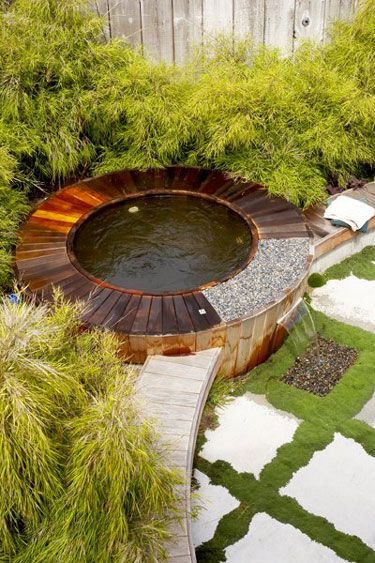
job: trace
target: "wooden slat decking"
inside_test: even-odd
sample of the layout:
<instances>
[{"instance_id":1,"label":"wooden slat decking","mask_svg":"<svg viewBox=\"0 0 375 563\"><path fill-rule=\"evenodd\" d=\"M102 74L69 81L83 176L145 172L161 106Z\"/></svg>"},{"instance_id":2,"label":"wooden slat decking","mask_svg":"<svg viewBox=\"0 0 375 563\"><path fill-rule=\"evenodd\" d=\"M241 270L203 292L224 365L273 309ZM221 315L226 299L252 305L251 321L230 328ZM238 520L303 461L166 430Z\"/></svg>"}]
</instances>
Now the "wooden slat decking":
<instances>
[{"instance_id":1,"label":"wooden slat decking","mask_svg":"<svg viewBox=\"0 0 375 563\"><path fill-rule=\"evenodd\" d=\"M90 179L64 188L43 202L32 214L20 233L21 241L17 249L15 266L21 279L31 292L44 299L50 299L52 286L59 285L67 298L74 300L86 298L91 295L90 308L83 319L89 326L106 323L113 329L129 335L180 334L203 331L221 325L221 318L199 289L176 295L149 295L139 292L115 287L94 278L80 268L78 263L72 257L71 234L86 215L102 205L114 200L154 193L163 193L167 190L197 194L201 197L211 197L230 206L245 218L253 230L254 242L252 253L256 251L256 240L275 238L308 237L307 227L300 212L285 200L268 196L267 192L261 185L250 182L236 182L220 171L186 167L172 167L165 169L150 170L145 172L126 170Z\"/></svg>"},{"instance_id":2,"label":"wooden slat decking","mask_svg":"<svg viewBox=\"0 0 375 563\"><path fill-rule=\"evenodd\" d=\"M330 221L324 218L324 214L326 207L323 203L310 208L304 213L307 223L314 235L315 259L317 259L331 251L345 242L357 237L361 233L355 232L348 228L338 227L333 226ZM375 208L375 182L372 182L359 189L345 191L342 195L348 196L355 199L362 201ZM369 221L369 231L375 230L375 217Z\"/></svg>"},{"instance_id":3,"label":"wooden slat decking","mask_svg":"<svg viewBox=\"0 0 375 563\"><path fill-rule=\"evenodd\" d=\"M161 424L161 434L170 445L166 461L169 466L174 466L182 471L186 479L181 496L181 523L176 522L170 529L173 536L172 540L168 542L167 547L170 563L189 563L197 561L191 535L190 510L190 494L193 460L199 424L206 399L219 367L222 350L218 348L213 348L193 355L176 357L154 356L148 357L142 369L137 384L137 393L145 404L145 411L148 416L155 417Z\"/></svg>"},{"instance_id":4,"label":"wooden slat decking","mask_svg":"<svg viewBox=\"0 0 375 563\"><path fill-rule=\"evenodd\" d=\"M253 243L249 253L249 262L253 257L261 239L311 238L311 233L301 212L285 200L269 196L267 190L253 182L236 181L223 172L192 167L173 166L163 169L153 169L145 171L125 170L90 179L68 186L49 197L32 213L20 232L20 243L16 252L15 266L20 280L30 294L38 299L51 300L53 286L59 286L66 298L73 301L80 299L86 301L88 307L82 321L89 327L96 325L104 326L118 333L122 352L134 362L143 362L148 354L173 354L193 352L217 346L225 346L224 366L228 374L235 375L253 367L259 360L272 353L272 335L278 316L285 313L292 301L298 298L303 290L312 260L312 250L306 263L304 272L295 287L286 288L282 297L259 312L261 320L251 320L250 315L225 323L202 292L208 286L177 294L148 294L135 290L112 286L83 270L75 258L73 240L75 231L90 213L111 202L157 194L177 193L211 199L229 207L242 216L252 230Z\"/></svg>"}]
</instances>

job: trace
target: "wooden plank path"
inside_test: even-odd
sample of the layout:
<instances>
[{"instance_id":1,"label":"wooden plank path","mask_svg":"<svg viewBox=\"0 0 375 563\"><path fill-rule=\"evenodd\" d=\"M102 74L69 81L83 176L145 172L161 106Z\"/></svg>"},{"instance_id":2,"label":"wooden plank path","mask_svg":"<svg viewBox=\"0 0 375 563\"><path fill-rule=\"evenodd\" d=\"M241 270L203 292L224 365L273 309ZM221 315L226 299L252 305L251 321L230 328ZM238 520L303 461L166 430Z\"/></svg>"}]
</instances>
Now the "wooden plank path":
<instances>
[{"instance_id":1,"label":"wooden plank path","mask_svg":"<svg viewBox=\"0 0 375 563\"><path fill-rule=\"evenodd\" d=\"M167 546L170 563L187 563L196 562L195 549L192 541L190 515L191 510L190 499L191 479L195 446L200 420L207 397L220 365L221 348L214 348L186 356L149 356L142 369L137 384L137 393L145 404L145 411L148 416L154 417L160 421L162 435L171 446L167 454L166 462L182 471L186 477L186 481L183 487L182 502L182 518L181 523L175 523L170 529L174 539L169 542Z\"/></svg>"}]
</instances>

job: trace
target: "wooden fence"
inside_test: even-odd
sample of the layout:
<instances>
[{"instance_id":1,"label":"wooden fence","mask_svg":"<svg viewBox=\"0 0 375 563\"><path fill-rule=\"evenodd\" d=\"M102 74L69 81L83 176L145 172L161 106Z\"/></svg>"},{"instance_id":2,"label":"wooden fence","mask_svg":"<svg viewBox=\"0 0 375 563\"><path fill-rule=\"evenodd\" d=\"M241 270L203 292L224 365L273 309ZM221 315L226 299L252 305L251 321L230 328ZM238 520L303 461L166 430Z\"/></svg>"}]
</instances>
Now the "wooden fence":
<instances>
[{"instance_id":1,"label":"wooden fence","mask_svg":"<svg viewBox=\"0 0 375 563\"><path fill-rule=\"evenodd\" d=\"M105 16L106 32L110 37L122 37L135 46L140 45L146 55L157 61L165 61L169 63L182 63L194 47L221 32L232 33L237 37L251 34L255 42L278 47L286 54L292 53L301 40L311 38L320 42L327 41L327 30L331 21L335 19L347 19L352 16L361 0L95 0L95 5L98 12Z\"/></svg>"}]
</instances>

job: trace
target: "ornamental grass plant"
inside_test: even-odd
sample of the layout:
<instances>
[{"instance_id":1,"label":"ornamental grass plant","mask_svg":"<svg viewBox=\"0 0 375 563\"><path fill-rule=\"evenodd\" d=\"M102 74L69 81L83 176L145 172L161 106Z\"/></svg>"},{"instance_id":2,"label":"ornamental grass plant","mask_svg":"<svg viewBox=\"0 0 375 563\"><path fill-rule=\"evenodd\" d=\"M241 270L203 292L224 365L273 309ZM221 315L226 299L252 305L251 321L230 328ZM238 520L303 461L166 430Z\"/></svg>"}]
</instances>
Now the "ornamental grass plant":
<instances>
[{"instance_id":1,"label":"ornamental grass plant","mask_svg":"<svg viewBox=\"0 0 375 563\"><path fill-rule=\"evenodd\" d=\"M253 46L251 39L242 41L221 37L204 47L183 67L154 64L119 39L106 41L103 31L103 22L84 0L15 0L0 3L0 182L1 194L0 237L1 285L9 281L9 250L14 242L16 226L25 213L25 192L30 196L51 191L70 179L119 169L157 167L173 164L189 164L222 169L235 176L263 183L271 194L283 197L304 208L324 198L327 182L343 186L352 175L369 176L373 172L375 145L375 96L374 92L375 0L365 0L353 22L336 22L331 31L331 42L326 46L304 43L291 57L282 57L276 49Z\"/></svg>"},{"instance_id":2,"label":"ornamental grass plant","mask_svg":"<svg viewBox=\"0 0 375 563\"><path fill-rule=\"evenodd\" d=\"M131 369L123 365L116 355L117 344L114 335L98 331L80 333L78 319L81 306L66 304L58 293L51 307L29 303L14 305L4 299L0 306L0 560L20 562L124 562L162 561L164 556L163 542L168 535L166 529L172 515L176 515L178 502L174 485L181 483L180 475L164 465L163 456L164 448L152 422L141 417L134 386L135 376Z\"/></svg>"},{"instance_id":3,"label":"ornamental grass plant","mask_svg":"<svg viewBox=\"0 0 375 563\"><path fill-rule=\"evenodd\" d=\"M104 41L102 22L83 0L16 0L4 4L0 13L0 143L17 169L25 185L43 181L47 188L85 170L107 171L124 166L136 168L182 163L220 167L237 175L263 182L271 193L283 196L300 205L308 205L322 198L325 183L332 180L343 185L350 175L359 172L374 161L374 83L373 72L375 32L375 0L366 0L353 23L338 22L333 28L331 43L325 46L304 43L292 57L285 58L275 49L253 46L250 40L233 42L233 38L219 38L199 52L194 60L182 68L152 63L121 40Z\"/></svg>"},{"instance_id":4,"label":"ornamental grass plant","mask_svg":"<svg viewBox=\"0 0 375 563\"><path fill-rule=\"evenodd\" d=\"M222 37L197 52L194 59L181 68L152 63L121 40L106 41L102 22L85 0L0 0L0 288L9 287L12 276L11 261L18 225L29 209L29 201L48 193L73 178L120 169L186 164L220 168L234 175L263 183L270 192L303 207L324 199L328 181L343 186L352 174L365 175L373 171L375 144L375 94L374 90L375 0L366 0L353 22L335 24L329 45L304 44L291 58L282 57L276 50ZM134 391L134 374L116 358L116 341L110 334L97 331L80 333L78 319L81 306L66 304L58 293L51 307L25 303L15 305L3 300L0 305L0 561L27 563L151 562L163 560L167 525L178 506L174 485L180 483L180 476L163 464L163 447L152 423L141 418Z\"/></svg>"}]
</instances>

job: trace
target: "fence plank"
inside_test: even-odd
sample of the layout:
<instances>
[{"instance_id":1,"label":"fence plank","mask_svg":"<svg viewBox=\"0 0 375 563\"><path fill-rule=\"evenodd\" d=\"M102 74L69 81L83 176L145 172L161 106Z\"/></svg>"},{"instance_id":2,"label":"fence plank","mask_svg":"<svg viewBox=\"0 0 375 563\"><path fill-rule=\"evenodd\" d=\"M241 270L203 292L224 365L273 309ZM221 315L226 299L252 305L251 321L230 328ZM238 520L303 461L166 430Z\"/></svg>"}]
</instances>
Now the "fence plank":
<instances>
[{"instance_id":1,"label":"fence plank","mask_svg":"<svg viewBox=\"0 0 375 563\"><path fill-rule=\"evenodd\" d=\"M308 39L313 39L316 41L322 42L324 38L324 26L325 4L325 0L296 0L294 31L294 49L298 46L301 41Z\"/></svg>"},{"instance_id":2,"label":"fence plank","mask_svg":"<svg viewBox=\"0 0 375 563\"><path fill-rule=\"evenodd\" d=\"M353 13L354 4L354 0L340 0L340 4L339 15L340 19L349 20Z\"/></svg>"},{"instance_id":3,"label":"fence plank","mask_svg":"<svg viewBox=\"0 0 375 563\"><path fill-rule=\"evenodd\" d=\"M144 50L146 55L150 56L154 60L162 60L170 63L174 62L173 22L173 11L172 0L142 0L142 23Z\"/></svg>"},{"instance_id":4,"label":"fence plank","mask_svg":"<svg viewBox=\"0 0 375 563\"><path fill-rule=\"evenodd\" d=\"M133 45L138 45L142 42L141 25L141 5L140 0L109 0L109 13L111 25L111 29L112 37L120 37L128 41Z\"/></svg>"},{"instance_id":5,"label":"fence plank","mask_svg":"<svg viewBox=\"0 0 375 563\"><path fill-rule=\"evenodd\" d=\"M293 48L294 12L295 0L284 0L281 2L278 0L265 0L265 19L264 40L266 44L274 47L278 47L284 54L288 54L292 52Z\"/></svg>"},{"instance_id":6,"label":"fence plank","mask_svg":"<svg viewBox=\"0 0 375 563\"><path fill-rule=\"evenodd\" d=\"M250 35L256 44L263 43L264 35L265 0L233 0L234 4L234 30L235 36L244 37L242 36Z\"/></svg>"},{"instance_id":7,"label":"fence plank","mask_svg":"<svg viewBox=\"0 0 375 563\"><path fill-rule=\"evenodd\" d=\"M325 12L324 19L324 41L329 41L329 34L332 23L340 17L340 0L326 0Z\"/></svg>"},{"instance_id":8,"label":"fence plank","mask_svg":"<svg viewBox=\"0 0 375 563\"><path fill-rule=\"evenodd\" d=\"M203 0L203 41L209 41L218 33L233 33L233 0Z\"/></svg>"},{"instance_id":9,"label":"fence plank","mask_svg":"<svg viewBox=\"0 0 375 563\"><path fill-rule=\"evenodd\" d=\"M109 11L108 0L91 0L91 4L96 14L102 17L103 25L102 23L103 30L103 34L108 41L110 37L109 16Z\"/></svg>"},{"instance_id":10,"label":"fence plank","mask_svg":"<svg viewBox=\"0 0 375 563\"><path fill-rule=\"evenodd\" d=\"M183 63L191 53L194 46L210 40L220 32L233 33L239 37L252 36L256 44L262 43L279 48L285 54L290 54L303 39L328 40L330 23L336 19L349 19L358 8L362 0L166 0L90 0L94 10L104 16L103 31L106 37L123 37L134 45L142 44L146 55L157 61ZM301 24L308 19L308 25Z\"/></svg>"},{"instance_id":11,"label":"fence plank","mask_svg":"<svg viewBox=\"0 0 375 563\"><path fill-rule=\"evenodd\" d=\"M203 7L203 0L173 0L174 14L174 50L176 63L182 63L192 52L194 48L202 43L203 29L202 25Z\"/></svg>"}]
</instances>

